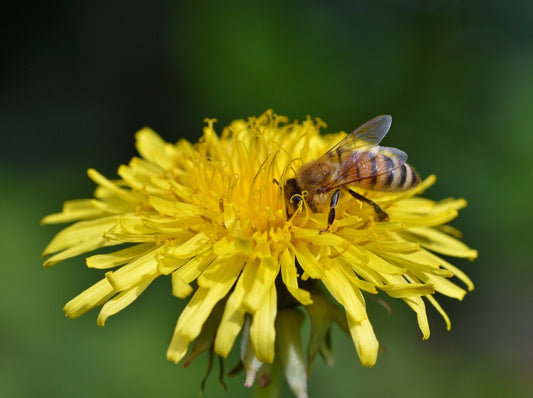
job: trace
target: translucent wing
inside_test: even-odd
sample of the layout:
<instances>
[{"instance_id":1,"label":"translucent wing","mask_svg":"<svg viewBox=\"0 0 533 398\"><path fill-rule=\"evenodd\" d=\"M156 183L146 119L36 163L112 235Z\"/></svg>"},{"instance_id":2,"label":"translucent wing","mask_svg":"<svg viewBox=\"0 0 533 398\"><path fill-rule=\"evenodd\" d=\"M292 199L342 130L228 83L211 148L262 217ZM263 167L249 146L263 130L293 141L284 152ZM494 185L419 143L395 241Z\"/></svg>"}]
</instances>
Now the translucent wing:
<instances>
[{"instance_id":1,"label":"translucent wing","mask_svg":"<svg viewBox=\"0 0 533 398\"><path fill-rule=\"evenodd\" d=\"M392 123L392 117L389 115L380 115L368 121L349 134L326 153L324 157L338 156L340 158L342 153L349 151L354 151L359 149L370 148L379 144L390 128Z\"/></svg>"},{"instance_id":2,"label":"translucent wing","mask_svg":"<svg viewBox=\"0 0 533 398\"><path fill-rule=\"evenodd\" d=\"M386 147L376 146L368 150L360 150L345 154L339 166L332 176L329 182L325 187L327 191L349 184L391 173L407 161L407 154L399 149L391 147Z\"/></svg>"},{"instance_id":3,"label":"translucent wing","mask_svg":"<svg viewBox=\"0 0 533 398\"><path fill-rule=\"evenodd\" d=\"M357 144L373 146L379 144L389 130L391 126L392 122L392 117L389 115L382 115L374 118L368 121L359 127L350 134L350 136L354 135L354 140Z\"/></svg>"},{"instance_id":4,"label":"translucent wing","mask_svg":"<svg viewBox=\"0 0 533 398\"><path fill-rule=\"evenodd\" d=\"M400 163L404 163L407 161L408 157L407 153L397 148L391 147L387 147L377 146L370 151L372 152L380 155L384 155L400 162ZM391 171L395 169L394 167ZM401 164L397 166L401 166Z\"/></svg>"}]
</instances>

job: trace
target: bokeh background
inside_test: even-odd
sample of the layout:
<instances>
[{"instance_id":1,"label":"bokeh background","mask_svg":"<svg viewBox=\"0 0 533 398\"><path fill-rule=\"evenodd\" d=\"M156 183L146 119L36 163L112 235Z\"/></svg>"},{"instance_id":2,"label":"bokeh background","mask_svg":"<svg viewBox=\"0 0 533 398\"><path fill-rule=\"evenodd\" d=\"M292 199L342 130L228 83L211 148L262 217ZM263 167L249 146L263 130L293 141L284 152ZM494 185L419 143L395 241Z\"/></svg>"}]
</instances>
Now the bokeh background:
<instances>
[{"instance_id":1,"label":"bokeh background","mask_svg":"<svg viewBox=\"0 0 533 398\"><path fill-rule=\"evenodd\" d=\"M165 351L182 304L171 296L169 280L156 281L135 303L98 329L95 310L76 320L67 320L60 309L68 300L102 277L102 273L85 269L83 258L72 259L45 271L39 254L59 227L38 225L44 215L59 211L63 200L91 196L94 187L84 172L92 166L110 177L135 154L133 133L148 124L170 142L185 137L195 141L201 134L204 117L217 117L219 130L233 119L257 115L270 108L293 119L319 116L329 124L325 132L349 131L375 115L390 113L395 121L385 144L405 149L414 165L424 176L435 173L439 182L426 193L432 198L465 197L470 204L452 224L464 232L464 241L481 252L476 262L454 261L472 277L477 288L460 303L442 298L441 302L453 320L450 333L439 316L430 309L431 339L422 342L414 315L401 303L392 302L392 317L371 301L368 309L379 339L387 349L373 369L361 368L350 339L335 332L336 368L330 369L317 360L310 381L311 396L508 397L533 396L532 238L533 160L533 2L520 1L379 1L208 2L88 1L13 2L3 11L0 87L0 128L2 132L1 180L0 397L95 397L118 396L196 397L207 359L201 358L185 370L165 360ZM226 394L217 383L216 369L206 385L206 397L249 397L241 375L226 379L230 391ZM226 371L238 361L235 354L227 363ZM291 396L285 385L282 396Z\"/></svg>"}]
</instances>

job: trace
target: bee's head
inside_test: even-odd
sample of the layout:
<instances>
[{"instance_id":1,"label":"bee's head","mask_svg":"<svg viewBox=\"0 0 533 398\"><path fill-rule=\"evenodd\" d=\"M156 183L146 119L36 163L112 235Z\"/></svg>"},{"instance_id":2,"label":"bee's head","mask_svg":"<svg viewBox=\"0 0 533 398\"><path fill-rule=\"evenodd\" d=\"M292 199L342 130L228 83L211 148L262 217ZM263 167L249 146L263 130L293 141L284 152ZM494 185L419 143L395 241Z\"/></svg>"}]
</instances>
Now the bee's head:
<instances>
[{"instance_id":1,"label":"bee's head","mask_svg":"<svg viewBox=\"0 0 533 398\"><path fill-rule=\"evenodd\" d=\"M287 214L290 216L293 212L295 210L299 207L301 202L303 201L302 192L301 188L299 187L295 178L292 178L287 180L284 186L285 199L287 206Z\"/></svg>"}]
</instances>

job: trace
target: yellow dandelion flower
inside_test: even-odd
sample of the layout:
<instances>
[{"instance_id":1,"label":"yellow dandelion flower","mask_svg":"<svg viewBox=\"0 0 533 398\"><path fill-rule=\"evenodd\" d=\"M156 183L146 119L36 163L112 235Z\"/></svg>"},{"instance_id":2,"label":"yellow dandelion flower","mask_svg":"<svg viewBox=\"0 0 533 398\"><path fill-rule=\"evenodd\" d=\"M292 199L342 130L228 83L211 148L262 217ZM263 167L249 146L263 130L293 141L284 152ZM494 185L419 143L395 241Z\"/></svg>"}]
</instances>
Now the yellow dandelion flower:
<instances>
[{"instance_id":1,"label":"yellow dandelion flower","mask_svg":"<svg viewBox=\"0 0 533 398\"><path fill-rule=\"evenodd\" d=\"M43 224L75 222L57 234L44 251L45 268L71 257L111 246L123 246L116 251L90 255L86 260L87 267L105 271L104 278L67 303L64 309L68 317L75 318L96 307L101 307L97 322L102 327L108 318L132 303L157 277L170 276L173 296L183 299L188 298L188 304L178 318L166 357L176 363L185 359L185 364L206 350L222 358L227 358L239 335L242 364L246 372L245 385L269 386L279 364L296 396L307 397L307 377L317 353L332 365L329 339L332 324L337 324L351 336L361 363L372 367L377 359L379 344L366 310L365 297L382 291L390 297L403 299L415 312L424 340L430 336L425 304L429 302L444 318L449 330L451 322L435 298L436 293L461 300L473 285L466 275L438 255L475 259L478 253L461 242L458 231L447 225L467 203L462 199L448 199L438 202L417 196L436 181L432 175L411 189L400 191L367 190L362 183L352 189L362 200L336 193L335 214L328 213L329 202L319 209L319 196L325 188L313 193L305 189L295 189L295 176L302 165L321 156L346 134L319 135L319 130L326 125L319 119L293 123L269 111L260 116L232 122L219 136L215 132L212 119L207 120L203 136L196 145L183 139L175 144L167 143L147 127L136 133L136 144L140 155L118 169L119 180L110 180L91 168L87 174L98 185L93 199L66 201L62 212L44 217ZM305 358L300 340L300 327L307 315L312 325ZM455 285L452 276L462 282L465 288Z\"/></svg>"}]
</instances>

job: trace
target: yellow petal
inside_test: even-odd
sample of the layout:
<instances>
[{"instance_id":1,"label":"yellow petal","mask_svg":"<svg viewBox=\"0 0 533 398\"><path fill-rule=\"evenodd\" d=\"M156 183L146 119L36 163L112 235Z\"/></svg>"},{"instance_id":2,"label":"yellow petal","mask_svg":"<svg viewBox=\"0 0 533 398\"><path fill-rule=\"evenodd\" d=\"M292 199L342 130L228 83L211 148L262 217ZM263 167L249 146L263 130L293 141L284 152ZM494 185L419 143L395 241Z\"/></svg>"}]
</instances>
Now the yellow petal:
<instances>
[{"instance_id":1,"label":"yellow petal","mask_svg":"<svg viewBox=\"0 0 533 398\"><path fill-rule=\"evenodd\" d=\"M433 296L429 295L431 296L426 296L426 298L434 307L440 314L443 318L446 324L446 328L448 331L451 330L451 322L448 316L444 310Z\"/></svg>"},{"instance_id":2,"label":"yellow petal","mask_svg":"<svg viewBox=\"0 0 533 398\"><path fill-rule=\"evenodd\" d=\"M103 279L98 282L68 302L63 309L68 318L76 318L88 311L104 303L105 302L116 293L107 279Z\"/></svg>"},{"instance_id":3,"label":"yellow petal","mask_svg":"<svg viewBox=\"0 0 533 398\"><path fill-rule=\"evenodd\" d=\"M217 241L213 247L213 251L216 256L220 259L227 258L234 256L240 252L235 245L235 240L227 235L221 239Z\"/></svg>"},{"instance_id":4,"label":"yellow petal","mask_svg":"<svg viewBox=\"0 0 533 398\"><path fill-rule=\"evenodd\" d=\"M195 340L190 353L185 360L183 366L186 367L191 363L193 359L203 352L211 348L213 344L214 338L221 319L224 305L224 300L222 300L213 308L212 312L204 324L201 333ZM208 369L207 373L209 373Z\"/></svg>"},{"instance_id":5,"label":"yellow petal","mask_svg":"<svg viewBox=\"0 0 533 398\"><path fill-rule=\"evenodd\" d=\"M186 258L182 258L166 257L162 253L157 257L158 263L158 270L161 275L166 275L173 274L176 270L181 268L191 260Z\"/></svg>"},{"instance_id":6,"label":"yellow petal","mask_svg":"<svg viewBox=\"0 0 533 398\"><path fill-rule=\"evenodd\" d=\"M117 292L129 289L146 280L160 275L158 268L157 254L163 249L160 247L150 251L128 264L115 271L110 271L105 274L110 283Z\"/></svg>"},{"instance_id":7,"label":"yellow petal","mask_svg":"<svg viewBox=\"0 0 533 398\"><path fill-rule=\"evenodd\" d=\"M435 208L435 210L429 213L421 214L417 214L417 210L413 208L412 212L397 210L391 212L394 221L404 222L409 227L430 227L445 224L457 217L457 208L466 206L466 201L459 199L446 206L439 206Z\"/></svg>"},{"instance_id":8,"label":"yellow petal","mask_svg":"<svg viewBox=\"0 0 533 398\"><path fill-rule=\"evenodd\" d=\"M399 266L403 266L406 271L404 273L408 271L413 273L426 275L431 274L449 278L454 275L450 271L438 267L438 264L431 263L433 262L420 260L419 252L415 253L407 254L393 254L384 252L380 254L392 264L396 264Z\"/></svg>"},{"instance_id":9,"label":"yellow petal","mask_svg":"<svg viewBox=\"0 0 533 398\"><path fill-rule=\"evenodd\" d=\"M171 217L194 216L204 215L205 211L204 211L199 207L193 204L181 202L176 200L171 200L162 198L155 196L151 196L149 199L149 204L156 210L160 213L166 216Z\"/></svg>"},{"instance_id":10,"label":"yellow petal","mask_svg":"<svg viewBox=\"0 0 533 398\"><path fill-rule=\"evenodd\" d=\"M288 249L285 249L280 257L281 271L282 280L290 293L295 298L303 305L309 305L313 303L310 293L306 290L302 289L298 287L298 278L295 261L294 255L292 255Z\"/></svg>"},{"instance_id":11,"label":"yellow petal","mask_svg":"<svg viewBox=\"0 0 533 398\"><path fill-rule=\"evenodd\" d=\"M333 258L329 260L333 266L337 267L348 281L357 288L365 291L372 294L377 294L376 284L368 282L359 278L357 273L362 269L356 265L350 264L346 262L344 258L340 257L341 258ZM362 275L366 275L368 273L362 272Z\"/></svg>"},{"instance_id":12,"label":"yellow petal","mask_svg":"<svg viewBox=\"0 0 533 398\"><path fill-rule=\"evenodd\" d=\"M172 337L172 339L167 351L166 355L167 359L175 363L177 363L185 357L189 345L192 340L184 335L179 331L177 332L175 331Z\"/></svg>"},{"instance_id":13,"label":"yellow petal","mask_svg":"<svg viewBox=\"0 0 533 398\"><path fill-rule=\"evenodd\" d=\"M330 292L344 307L346 311L349 329L361 362L365 366L373 366L377 359L379 344L375 335L371 324L368 319L364 299L360 291L348 283L342 275L337 267L332 267L326 271L323 280L324 284Z\"/></svg>"},{"instance_id":14,"label":"yellow petal","mask_svg":"<svg viewBox=\"0 0 533 398\"><path fill-rule=\"evenodd\" d=\"M90 241L101 242L105 232L111 229L118 221L120 217L114 216L107 217L86 221L80 221L64 229L57 234L44 250L43 257L55 252L66 249L76 245Z\"/></svg>"},{"instance_id":15,"label":"yellow petal","mask_svg":"<svg viewBox=\"0 0 533 398\"><path fill-rule=\"evenodd\" d=\"M419 297L403 297L403 300L416 312L418 324L423 336L424 340L428 339L430 335L429 323L428 322L425 305L423 299Z\"/></svg>"},{"instance_id":16,"label":"yellow petal","mask_svg":"<svg viewBox=\"0 0 533 398\"><path fill-rule=\"evenodd\" d=\"M44 267L47 268L60 262L66 259L85 253L90 252L103 247L115 245L116 243L103 238L97 238L87 241L72 245L71 247L51 257L44 262Z\"/></svg>"},{"instance_id":17,"label":"yellow petal","mask_svg":"<svg viewBox=\"0 0 533 398\"><path fill-rule=\"evenodd\" d=\"M144 212L139 218L143 225L145 227L153 233L155 232L159 234L169 234L178 239L182 237L184 238L192 235L191 230L192 225L196 226L200 219L198 216L194 222L189 217L186 221L192 221L190 224L185 225L181 222L185 219L174 220L170 220L167 218L153 212Z\"/></svg>"},{"instance_id":18,"label":"yellow petal","mask_svg":"<svg viewBox=\"0 0 533 398\"><path fill-rule=\"evenodd\" d=\"M405 253L407 254L416 252L420 250L420 245L417 243L409 241L396 239L398 240L392 241L381 241L377 240L373 241L366 246L373 251L381 251L397 253Z\"/></svg>"},{"instance_id":19,"label":"yellow petal","mask_svg":"<svg viewBox=\"0 0 533 398\"><path fill-rule=\"evenodd\" d=\"M302 268L311 278L316 279L320 279L323 274L323 270L321 266L317 261L316 257L309 249L303 241L296 241L294 245L295 253L297 259Z\"/></svg>"},{"instance_id":20,"label":"yellow petal","mask_svg":"<svg viewBox=\"0 0 533 398\"><path fill-rule=\"evenodd\" d=\"M355 322L360 322L365 319L367 319L367 315L363 296L360 291L353 286L344 276L338 267L333 267L327 270L322 280L327 289L333 296L345 309L348 314L353 318Z\"/></svg>"},{"instance_id":21,"label":"yellow petal","mask_svg":"<svg viewBox=\"0 0 533 398\"><path fill-rule=\"evenodd\" d=\"M469 248L468 246L455 238L433 228L411 228L403 234L412 240L418 240L422 246L430 250L443 254L456 257L467 258L472 260L477 257L477 251Z\"/></svg>"},{"instance_id":22,"label":"yellow petal","mask_svg":"<svg viewBox=\"0 0 533 398\"><path fill-rule=\"evenodd\" d=\"M350 333L360 360L361 365L371 367L376 364L379 347L379 343L375 335L372 325L368 319L364 319L359 322L355 321L351 316L347 316Z\"/></svg>"},{"instance_id":23,"label":"yellow petal","mask_svg":"<svg viewBox=\"0 0 533 398\"><path fill-rule=\"evenodd\" d=\"M198 277L213 260L214 256L210 250L209 250L192 258L187 261L172 273L172 277L180 278L176 283L180 283L180 280L187 284L188 284L197 279ZM176 260L169 258L162 258L159 260L165 263L163 271L166 271L173 267L175 268L177 264ZM177 297L185 297L177 292L181 289L177 286L178 290L174 292ZM170 264L166 264L166 262L170 262ZM162 269L161 265L158 269Z\"/></svg>"},{"instance_id":24,"label":"yellow petal","mask_svg":"<svg viewBox=\"0 0 533 398\"><path fill-rule=\"evenodd\" d=\"M155 173L149 165L154 165L143 160L135 158L130 162L130 166L121 165L118 169L118 175L123 178L127 185L139 191L143 192L143 191L151 195L157 194L158 195L164 195L165 191L162 189L154 187L151 183L151 179L158 175L162 174L164 172L160 167Z\"/></svg>"},{"instance_id":25,"label":"yellow petal","mask_svg":"<svg viewBox=\"0 0 533 398\"><path fill-rule=\"evenodd\" d=\"M264 363L268 363L272 364L274 360L275 344L276 335L275 328L275 322L277 311L277 295L275 286L272 286L265 298L263 304L253 316L253 320L250 329L250 337L253 348L258 360Z\"/></svg>"},{"instance_id":26,"label":"yellow petal","mask_svg":"<svg viewBox=\"0 0 533 398\"><path fill-rule=\"evenodd\" d=\"M95 255L91 256L86 259L87 266L90 268L101 269L106 269L122 265L136 258L154 248L153 243L146 243L144 244L138 244L109 254Z\"/></svg>"},{"instance_id":27,"label":"yellow petal","mask_svg":"<svg viewBox=\"0 0 533 398\"><path fill-rule=\"evenodd\" d=\"M474 290L474 285L473 283L467 275L456 267L444 260L440 259L442 267L450 271L467 286L468 291L470 291Z\"/></svg>"},{"instance_id":28,"label":"yellow petal","mask_svg":"<svg viewBox=\"0 0 533 398\"><path fill-rule=\"evenodd\" d=\"M171 145L162 140L159 135L149 128L145 127L136 133L136 148L143 158L151 161L164 169L170 169L173 165L171 155L174 151Z\"/></svg>"},{"instance_id":29,"label":"yellow petal","mask_svg":"<svg viewBox=\"0 0 533 398\"><path fill-rule=\"evenodd\" d=\"M177 258L190 258L204 252L207 247L210 240L209 236L205 232L200 232L195 234L187 240L180 244L176 245L169 245L165 248L164 255L167 256L171 256Z\"/></svg>"},{"instance_id":30,"label":"yellow petal","mask_svg":"<svg viewBox=\"0 0 533 398\"><path fill-rule=\"evenodd\" d=\"M245 309L252 314L256 312L262 304L269 291L273 288L275 289L274 283L280 268L279 262L271 257L265 257L260 259L260 263L251 289L249 294L245 297L244 304Z\"/></svg>"},{"instance_id":31,"label":"yellow petal","mask_svg":"<svg viewBox=\"0 0 533 398\"><path fill-rule=\"evenodd\" d=\"M90 219L98 217L102 217L106 214L102 210L94 207L93 203L93 199L79 199L77 200L65 201L62 212L60 213L48 215L41 220L41 224L45 224L66 223L79 220Z\"/></svg>"},{"instance_id":32,"label":"yellow petal","mask_svg":"<svg viewBox=\"0 0 533 398\"><path fill-rule=\"evenodd\" d=\"M394 284L384 285L379 288L386 292L390 297L399 298L407 297L412 296L423 296L435 293L435 288L432 284L428 284L403 283L405 284Z\"/></svg>"},{"instance_id":33,"label":"yellow petal","mask_svg":"<svg viewBox=\"0 0 533 398\"><path fill-rule=\"evenodd\" d=\"M368 261L358 262L353 261L354 257L349 257L342 256L338 258L338 261L345 266L349 267L360 277L366 281L371 285L377 286L381 284L381 275L370 267L365 264Z\"/></svg>"},{"instance_id":34,"label":"yellow petal","mask_svg":"<svg viewBox=\"0 0 533 398\"><path fill-rule=\"evenodd\" d=\"M248 296L253 284L258 267L257 261L251 261L245 265L233 291L227 301L217 334L215 340L215 345L214 347L216 354L224 358L228 356L237 336L240 332L243 326L245 318L245 311L242 305L244 298Z\"/></svg>"},{"instance_id":35,"label":"yellow petal","mask_svg":"<svg viewBox=\"0 0 533 398\"><path fill-rule=\"evenodd\" d=\"M194 290L191 285L182 279L179 275L174 272L171 277L172 289L172 294L176 297L181 298L185 298L189 296Z\"/></svg>"},{"instance_id":36,"label":"yellow petal","mask_svg":"<svg viewBox=\"0 0 533 398\"><path fill-rule=\"evenodd\" d=\"M242 266L239 262L229 263L223 263L213 262L206 272L204 272L199 280L199 287L181 314L176 325L167 353L167 358L175 362L181 361L186 352L186 348L190 342L198 336L205 321L213 308L227 293L231 289L241 270ZM200 281L203 277L204 283L208 280L213 281L217 281L217 283L207 283L203 287Z\"/></svg>"},{"instance_id":37,"label":"yellow petal","mask_svg":"<svg viewBox=\"0 0 533 398\"><path fill-rule=\"evenodd\" d=\"M139 157L133 156L129 163L129 167L135 171L136 175L141 175L146 177L151 182L153 182L153 179L160 177L164 171L160 166L155 163L145 159Z\"/></svg>"},{"instance_id":38,"label":"yellow petal","mask_svg":"<svg viewBox=\"0 0 533 398\"><path fill-rule=\"evenodd\" d=\"M406 273L406 268L399 266L399 264L391 263L381 256L372 251L354 247L343 254L343 258L350 262L356 263L356 261L364 256L367 258L367 265L359 261L357 265L361 268L368 268L380 274L385 274L398 275ZM376 253L382 254L382 252L378 252Z\"/></svg>"},{"instance_id":39,"label":"yellow petal","mask_svg":"<svg viewBox=\"0 0 533 398\"><path fill-rule=\"evenodd\" d=\"M144 219L136 214L131 213L129 214L124 214L118 221L110 232L119 235L149 235L155 232L159 233L161 231L155 231L147 226L144 221Z\"/></svg>"},{"instance_id":40,"label":"yellow petal","mask_svg":"<svg viewBox=\"0 0 533 398\"><path fill-rule=\"evenodd\" d=\"M454 299L462 300L466 294L466 291L453 283L449 280L441 277L430 274L426 274L424 275L420 275L422 280L427 283L433 285L436 291L449 297L456 298Z\"/></svg>"},{"instance_id":41,"label":"yellow petal","mask_svg":"<svg viewBox=\"0 0 533 398\"><path fill-rule=\"evenodd\" d=\"M303 229L297 228L294 233L294 239L300 239L306 241L312 241L316 245L325 245L334 247L340 251L354 244L347 241L340 236L335 234L329 233L325 233L321 234L319 230L311 229Z\"/></svg>"},{"instance_id":42,"label":"yellow petal","mask_svg":"<svg viewBox=\"0 0 533 398\"><path fill-rule=\"evenodd\" d=\"M146 196L141 193L137 191L130 190L126 190L120 187L116 184L104 177L104 176L94 169L89 169L87 173L90 179L104 188L115 194L120 198L127 202L138 203L145 203L147 200Z\"/></svg>"},{"instance_id":43,"label":"yellow petal","mask_svg":"<svg viewBox=\"0 0 533 398\"><path fill-rule=\"evenodd\" d=\"M117 313L126 307L139 297L144 291L153 281L156 277L152 277L145 280L139 284L127 290L122 292L111 299L105 303L100 311L97 320L97 324L100 326L104 326L106 321L108 317L113 315Z\"/></svg>"}]
</instances>

